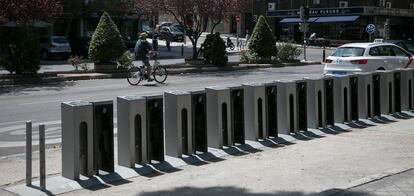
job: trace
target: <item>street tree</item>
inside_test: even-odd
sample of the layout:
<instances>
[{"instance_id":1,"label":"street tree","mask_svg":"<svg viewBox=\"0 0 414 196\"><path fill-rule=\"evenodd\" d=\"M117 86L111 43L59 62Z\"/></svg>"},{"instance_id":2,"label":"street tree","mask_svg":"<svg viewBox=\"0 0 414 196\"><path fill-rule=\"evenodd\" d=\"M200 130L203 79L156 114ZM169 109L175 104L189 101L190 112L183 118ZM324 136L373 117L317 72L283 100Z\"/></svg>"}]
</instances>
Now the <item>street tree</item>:
<instances>
[{"instance_id":1,"label":"street tree","mask_svg":"<svg viewBox=\"0 0 414 196\"><path fill-rule=\"evenodd\" d=\"M241 5L244 5L243 0L149 0L152 6L158 6L159 9L173 16L176 22L185 27L186 33L192 44L193 48L193 53L192 58L197 60L198 53L197 48L197 44L198 40L203 32L207 30L207 23L209 19L212 23L213 28L212 31L213 33L215 27L227 16L232 14L238 12Z\"/></svg>"},{"instance_id":2,"label":"street tree","mask_svg":"<svg viewBox=\"0 0 414 196\"><path fill-rule=\"evenodd\" d=\"M9 20L14 21L24 26L28 26L29 25L37 20L43 20L52 18L58 16L60 13L61 8L59 0L18 0L20 1L12 0L0 0L0 16Z\"/></svg>"},{"instance_id":3,"label":"street tree","mask_svg":"<svg viewBox=\"0 0 414 196\"><path fill-rule=\"evenodd\" d=\"M205 0L203 4L202 3L203 8L201 9L204 13L205 17L209 19L211 26L210 32L213 33L216 27L224 20L229 19L236 15L241 13L241 12L247 8L247 2L249 1L243 0Z\"/></svg>"}]
</instances>

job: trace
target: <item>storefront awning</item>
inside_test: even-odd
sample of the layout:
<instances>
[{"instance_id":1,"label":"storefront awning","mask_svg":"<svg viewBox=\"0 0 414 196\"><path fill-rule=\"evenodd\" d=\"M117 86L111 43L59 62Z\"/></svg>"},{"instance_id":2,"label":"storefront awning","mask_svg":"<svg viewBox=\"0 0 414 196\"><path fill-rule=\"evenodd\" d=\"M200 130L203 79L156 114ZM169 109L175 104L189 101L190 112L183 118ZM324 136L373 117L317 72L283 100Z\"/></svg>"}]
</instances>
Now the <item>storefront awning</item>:
<instances>
[{"instance_id":1,"label":"storefront awning","mask_svg":"<svg viewBox=\"0 0 414 196\"><path fill-rule=\"evenodd\" d=\"M327 23L344 22L352 22L357 20L360 16L332 16L330 17L312 17L307 20L307 23ZM300 23L303 21L299 18L284 18L278 23Z\"/></svg>"},{"instance_id":2,"label":"storefront awning","mask_svg":"<svg viewBox=\"0 0 414 196\"><path fill-rule=\"evenodd\" d=\"M286 18L282 19L279 23L300 23L303 21L299 18ZM317 17L313 17L311 18L310 18L306 21L309 23L315 22L318 18Z\"/></svg>"},{"instance_id":3,"label":"storefront awning","mask_svg":"<svg viewBox=\"0 0 414 196\"><path fill-rule=\"evenodd\" d=\"M320 17L314 22L319 23L327 23L344 22L352 22L357 20L360 16L333 16L331 17Z\"/></svg>"}]
</instances>

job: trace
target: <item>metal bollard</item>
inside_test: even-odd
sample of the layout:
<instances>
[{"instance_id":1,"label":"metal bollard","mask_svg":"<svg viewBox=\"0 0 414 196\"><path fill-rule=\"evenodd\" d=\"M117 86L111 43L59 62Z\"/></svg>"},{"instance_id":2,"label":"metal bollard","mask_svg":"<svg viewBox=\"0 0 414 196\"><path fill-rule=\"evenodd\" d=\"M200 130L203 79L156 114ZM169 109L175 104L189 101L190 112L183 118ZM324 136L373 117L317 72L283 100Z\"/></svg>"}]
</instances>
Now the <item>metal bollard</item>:
<instances>
[{"instance_id":1,"label":"metal bollard","mask_svg":"<svg viewBox=\"0 0 414 196\"><path fill-rule=\"evenodd\" d=\"M31 121L27 121L26 124L26 186L31 186L32 182L32 123Z\"/></svg>"},{"instance_id":2,"label":"metal bollard","mask_svg":"<svg viewBox=\"0 0 414 196\"><path fill-rule=\"evenodd\" d=\"M326 54L326 45L324 42L323 49L322 58L322 62L325 62Z\"/></svg>"},{"instance_id":3,"label":"metal bollard","mask_svg":"<svg viewBox=\"0 0 414 196\"><path fill-rule=\"evenodd\" d=\"M181 51L181 56L184 56L184 44L182 44Z\"/></svg>"},{"instance_id":4,"label":"metal bollard","mask_svg":"<svg viewBox=\"0 0 414 196\"><path fill-rule=\"evenodd\" d=\"M42 191L45 191L46 189L46 177L45 172L46 174L45 161L45 125L41 124L43 125L39 125L39 151L40 169L40 187Z\"/></svg>"}]
</instances>

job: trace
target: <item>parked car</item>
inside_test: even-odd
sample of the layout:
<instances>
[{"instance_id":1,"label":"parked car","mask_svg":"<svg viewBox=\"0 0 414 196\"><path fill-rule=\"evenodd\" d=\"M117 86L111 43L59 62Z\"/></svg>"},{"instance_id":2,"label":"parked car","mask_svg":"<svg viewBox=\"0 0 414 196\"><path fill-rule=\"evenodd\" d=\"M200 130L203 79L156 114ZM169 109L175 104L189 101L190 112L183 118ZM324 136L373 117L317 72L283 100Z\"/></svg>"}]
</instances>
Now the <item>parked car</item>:
<instances>
[{"instance_id":1,"label":"parked car","mask_svg":"<svg viewBox=\"0 0 414 196\"><path fill-rule=\"evenodd\" d=\"M385 40L384 42L388 43L392 43L399 46L412 54L414 54L414 43L406 40Z\"/></svg>"},{"instance_id":2,"label":"parked car","mask_svg":"<svg viewBox=\"0 0 414 196\"><path fill-rule=\"evenodd\" d=\"M378 70L391 70L399 68L403 68L412 67L413 62L413 58L411 54L402 48L394 44L388 43L354 43L350 44L346 44L337 48L333 54L325 59L324 75L343 75L361 72L372 72Z\"/></svg>"},{"instance_id":3,"label":"parked car","mask_svg":"<svg viewBox=\"0 0 414 196\"><path fill-rule=\"evenodd\" d=\"M160 39L165 39L165 38L168 34L171 37L172 41L177 41L177 42L181 41L181 43L184 39L184 35L183 32L182 32L178 29L174 27L162 27L159 35Z\"/></svg>"},{"instance_id":4,"label":"parked car","mask_svg":"<svg viewBox=\"0 0 414 196\"><path fill-rule=\"evenodd\" d=\"M69 57L71 53L71 48L69 43L67 39L63 36L52 36L48 38L41 38L40 41L41 54L40 54L42 59L46 60L50 57L54 57L58 56L63 58L65 59Z\"/></svg>"}]
</instances>

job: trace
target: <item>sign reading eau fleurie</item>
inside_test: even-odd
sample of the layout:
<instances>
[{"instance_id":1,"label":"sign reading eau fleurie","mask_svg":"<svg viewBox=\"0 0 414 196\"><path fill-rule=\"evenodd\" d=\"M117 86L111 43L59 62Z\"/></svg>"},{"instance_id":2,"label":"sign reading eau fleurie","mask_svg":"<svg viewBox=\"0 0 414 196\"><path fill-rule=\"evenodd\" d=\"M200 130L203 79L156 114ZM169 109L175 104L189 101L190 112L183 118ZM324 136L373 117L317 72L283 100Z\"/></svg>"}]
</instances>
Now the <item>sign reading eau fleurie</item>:
<instances>
[{"instance_id":1,"label":"sign reading eau fleurie","mask_svg":"<svg viewBox=\"0 0 414 196\"><path fill-rule=\"evenodd\" d=\"M350 7L346 8L327 8L315 9L311 8L309 12L310 16L320 16L318 17L325 16L331 16L346 15L363 14L364 12L364 7ZM299 17L300 13L300 10L293 9L291 10L282 10L268 11L267 14L268 17Z\"/></svg>"}]
</instances>

